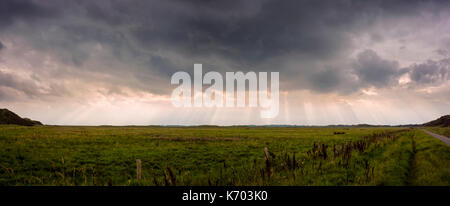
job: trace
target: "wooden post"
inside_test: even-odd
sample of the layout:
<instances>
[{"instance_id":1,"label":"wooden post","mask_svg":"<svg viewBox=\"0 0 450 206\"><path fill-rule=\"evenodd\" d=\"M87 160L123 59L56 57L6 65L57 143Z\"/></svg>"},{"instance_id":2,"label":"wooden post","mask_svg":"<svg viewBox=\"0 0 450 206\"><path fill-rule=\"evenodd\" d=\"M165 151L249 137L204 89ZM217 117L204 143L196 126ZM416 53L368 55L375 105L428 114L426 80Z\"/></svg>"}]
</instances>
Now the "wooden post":
<instances>
[{"instance_id":1,"label":"wooden post","mask_svg":"<svg viewBox=\"0 0 450 206\"><path fill-rule=\"evenodd\" d=\"M268 148L266 147L264 147L265 159L266 161L270 161L269 160Z\"/></svg>"},{"instance_id":2,"label":"wooden post","mask_svg":"<svg viewBox=\"0 0 450 206\"><path fill-rule=\"evenodd\" d=\"M264 150L265 158L266 162L266 166L267 174L268 178L270 179L273 173L273 168L271 166L271 162L269 156L269 152L267 147L265 147Z\"/></svg>"},{"instance_id":3,"label":"wooden post","mask_svg":"<svg viewBox=\"0 0 450 206\"><path fill-rule=\"evenodd\" d=\"M136 159L137 173L137 179L138 181L141 180L141 161L140 159Z\"/></svg>"}]
</instances>

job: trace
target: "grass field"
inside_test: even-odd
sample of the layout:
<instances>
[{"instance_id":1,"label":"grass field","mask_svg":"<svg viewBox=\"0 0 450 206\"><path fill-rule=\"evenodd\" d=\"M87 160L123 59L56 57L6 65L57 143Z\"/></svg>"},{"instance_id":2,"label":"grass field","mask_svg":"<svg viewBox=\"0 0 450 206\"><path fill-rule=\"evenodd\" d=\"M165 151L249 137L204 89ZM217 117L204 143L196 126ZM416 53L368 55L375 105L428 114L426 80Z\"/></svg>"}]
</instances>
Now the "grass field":
<instances>
[{"instance_id":1,"label":"grass field","mask_svg":"<svg viewBox=\"0 0 450 206\"><path fill-rule=\"evenodd\" d=\"M450 148L438 140L416 129L402 128L282 128L260 127L92 127L46 126L28 127L5 125L0 127L0 185L450 185ZM142 160L142 180L136 180L136 159ZM266 154L264 148L268 149Z\"/></svg>"}]
</instances>

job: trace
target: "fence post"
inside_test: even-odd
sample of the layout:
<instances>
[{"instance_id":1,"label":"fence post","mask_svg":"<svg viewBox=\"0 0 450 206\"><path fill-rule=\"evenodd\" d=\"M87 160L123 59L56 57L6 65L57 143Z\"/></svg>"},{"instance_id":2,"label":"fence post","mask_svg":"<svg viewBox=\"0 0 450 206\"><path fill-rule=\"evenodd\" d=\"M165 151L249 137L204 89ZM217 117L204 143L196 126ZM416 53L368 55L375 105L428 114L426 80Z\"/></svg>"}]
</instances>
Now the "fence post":
<instances>
[{"instance_id":1,"label":"fence post","mask_svg":"<svg viewBox=\"0 0 450 206\"><path fill-rule=\"evenodd\" d=\"M264 147L265 160L268 161L270 161L269 157L268 148L266 147Z\"/></svg>"},{"instance_id":2,"label":"fence post","mask_svg":"<svg viewBox=\"0 0 450 206\"><path fill-rule=\"evenodd\" d=\"M136 159L137 173L137 179L138 181L141 180L141 161L140 159Z\"/></svg>"}]
</instances>

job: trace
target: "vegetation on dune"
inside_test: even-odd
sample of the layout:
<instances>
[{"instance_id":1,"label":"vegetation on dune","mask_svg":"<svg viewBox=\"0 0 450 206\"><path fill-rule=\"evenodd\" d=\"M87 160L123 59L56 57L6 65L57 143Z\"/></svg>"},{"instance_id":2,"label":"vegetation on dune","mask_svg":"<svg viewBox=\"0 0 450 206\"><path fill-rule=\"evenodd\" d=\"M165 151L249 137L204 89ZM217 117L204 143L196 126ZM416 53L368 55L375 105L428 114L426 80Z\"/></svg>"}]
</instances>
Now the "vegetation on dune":
<instances>
[{"instance_id":1,"label":"vegetation on dune","mask_svg":"<svg viewBox=\"0 0 450 206\"><path fill-rule=\"evenodd\" d=\"M450 185L449 171L450 167L450 149L437 140L418 130L401 128L275 128L253 127L61 127L55 126L27 127L7 125L0 127L0 185ZM136 181L136 159L142 160L141 179Z\"/></svg>"},{"instance_id":2,"label":"vegetation on dune","mask_svg":"<svg viewBox=\"0 0 450 206\"><path fill-rule=\"evenodd\" d=\"M423 126L430 127L450 127L450 115L444 115L437 119L423 124Z\"/></svg>"},{"instance_id":3,"label":"vegetation on dune","mask_svg":"<svg viewBox=\"0 0 450 206\"><path fill-rule=\"evenodd\" d=\"M42 125L42 123L38 121L32 120L28 118L22 118L16 114L7 109L0 109L0 124L12 124L26 126Z\"/></svg>"}]
</instances>

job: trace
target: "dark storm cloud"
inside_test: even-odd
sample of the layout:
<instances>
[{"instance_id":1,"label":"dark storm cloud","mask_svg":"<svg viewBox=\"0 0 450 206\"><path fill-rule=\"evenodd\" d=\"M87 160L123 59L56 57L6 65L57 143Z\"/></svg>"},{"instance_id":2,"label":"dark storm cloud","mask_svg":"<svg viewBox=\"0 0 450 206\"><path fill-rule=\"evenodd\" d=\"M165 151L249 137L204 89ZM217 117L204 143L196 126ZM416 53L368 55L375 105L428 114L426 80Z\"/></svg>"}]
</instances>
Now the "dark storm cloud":
<instances>
[{"instance_id":1,"label":"dark storm cloud","mask_svg":"<svg viewBox=\"0 0 450 206\"><path fill-rule=\"evenodd\" d=\"M389 22L394 19L420 16L422 11L437 13L448 10L449 1L372 1L346 0L340 1L256 0L240 1L236 0L222 1L171 1L163 0L141 1L43 1L8 0L0 2L0 33L23 36L36 50L48 53L63 63L75 66L77 70L103 73L117 77L108 79L127 86L146 90L155 93L167 93L170 75L179 70L192 71L193 63L203 63L205 70L227 71L240 70L267 71L279 71L282 79L281 89L308 89L321 92L331 92L336 91L345 93L369 86L384 87L392 85L401 73L395 61L382 59L374 51L368 50L359 54L353 64L349 64L348 54L359 45L354 45L353 38L363 32L368 32L371 40L377 42L385 41L388 37L383 31L370 32L378 21ZM110 52L114 57L93 57L98 45L101 51ZM13 25L17 20L31 26L4 29L4 25ZM86 66L85 62L90 60L98 63L94 66ZM135 78L127 81L123 74L132 74ZM419 70L410 74L421 76ZM119 61L123 66L116 66ZM290 66L285 62L293 62Z\"/></svg>"},{"instance_id":2,"label":"dark storm cloud","mask_svg":"<svg viewBox=\"0 0 450 206\"><path fill-rule=\"evenodd\" d=\"M57 13L56 11L39 4L39 2L28 0L2 0L0 3L0 28L11 24L18 20L27 21L33 21L40 18L49 17L54 17Z\"/></svg>"},{"instance_id":3,"label":"dark storm cloud","mask_svg":"<svg viewBox=\"0 0 450 206\"><path fill-rule=\"evenodd\" d=\"M311 82L312 80L311 84L315 86L312 88L318 91L322 91L324 92L333 91L342 81L342 77L339 76L339 72L333 71L333 69L328 69L326 70L321 72L315 73L317 74L312 75Z\"/></svg>"},{"instance_id":4,"label":"dark storm cloud","mask_svg":"<svg viewBox=\"0 0 450 206\"><path fill-rule=\"evenodd\" d=\"M349 48L351 43L350 33L356 30L370 27L377 18L394 18L398 16L416 15L422 4L418 1L313 1L248 1L243 5L242 1L226 1L226 3L218 1L179 1L178 4L170 4L154 3L149 14L138 18L142 24L133 31L139 42L145 45L165 49L175 49L187 54L196 55L203 55L212 53L220 55L231 60L253 65L257 65L266 59L290 53L295 53L307 58L323 60L332 57ZM377 39L382 40L381 34L373 34Z\"/></svg>"},{"instance_id":5,"label":"dark storm cloud","mask_svg":"<svg viewBox=\"0 0 450 206\"><path fill-rule=\"evenodd\" d=\"M395 81L399 75L398 64L396 61L390 61L380 58L377 53L371 50L367 50L358 54L356 62L354 64L355 71L360 80L362 84L366 84L371 86L380 87L386 87L392 85Z\"/></svg>"},{"instance_id":6,"label":"dark storm cloud","mask_svg":"<svg viewBox=\"0 0 450 206\"><path fill-rule=\"evenodd\" d=\"M30 81L25 81L18 78L14 75L8 74L0 71L0 87L7 87L24 93L29 96L35 96L39 94L38 89L39 88L34 82ZM8 96L4 94L3 94L2 96Z\"/></svg>"},{"instance_id":7,"label":"dark storm cloud","mask_svg":"<svg viewBox=\"0 0 450 206\"><path fill-rule=\"evenodd\" d=\"M266 59L294 52L298 53L307 57L317 59L330 57L346 46L349 40L345 35L345 31L338 29L344 26L347 21L352 22L351 13L346 10L353 8L331 1L327 3L306 4L300 1L254 1L241 7L241 1L227 1L226 6L210 2L206 4L202 1L187 2L179 1L183 8L181 12L176 9L181 6L164 5L163 11L174 10L178 12L150 12L148 19L165 19L161 21L142 21L142 25L133 30L137 40L144 45L165 49L166 48L174 49L193 56L215 54L232 61L255 66ZM337 12L337 18L325 15ZM339 7L345 8L341 11Z\"/></svg>"},{"instance_id":8,"label":"dark storm cloud","mask_svg":"<svg viewBox=\"0 0 450 206\"><path fill-rule=\"evenodd\" d=\"M152 68L156 70L160 73L169 77L180 69L175 65L168 59L160 56L151 56L150 59L150 63L149 61L151 68Z\"/></svg>"},{"instance_id":9,"label":"dark storm cloud","mask_svg":"<svg viewBox=\"0 0 450 206\"><path fill-rule=\"evenodd\" d=\"M414 83L423 84L435 84L444 82L450 80L450 58L446 58L438 61L434 61L430 60L425 63L412 65L410 68L410 75L411 79Z\"/></svg>"},{"instance_id":10,"label":"dark storm cloud","mask_svg":"<svg viewBox=\"0 0 450 206\"><path fill-rule=\"evenodd\" d=\"M34 75L30 76L29 78L25 78L20 75L13 74L0 71L0 101L10 101L16 98L15 94L19 93L23 96L30 98L36 98L41 99L44 97L58 97L70 95L71 91L67 90L63 85L52 83L47 82Z\"/></svg>"},{"instance_id":11,"label":"dark storm cloud","mask_svg":"<svg viewBox=\"0 0 450 206\"><path fill-rule=\"evenodd\" d=\"M415 64L402 68L399 67L398 62L383 59L377 55L377 53L371 50L367 50L358 54L358 57L354 64L354 71L359 78L359 87L370 86L374 86L379 88L391 86L397 84L399 77L405 74L408 74L411 80L411 84L414 86L436 85L447 82L450 78L450 58L446 58L439 60L429 60L423 63Z\"/></svg>"},{"instance_id":12,"label":"dark storm cloud","mask_svg":"<svg viewBox=\"0 0 450 206\"><path fill-rule=\"evenodd\" d=\"M3 42L0 42L0 49L1 51L4 47L5 46L1 43Z\"/></svg>"}]
</instances>

